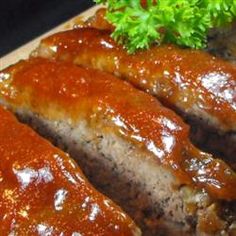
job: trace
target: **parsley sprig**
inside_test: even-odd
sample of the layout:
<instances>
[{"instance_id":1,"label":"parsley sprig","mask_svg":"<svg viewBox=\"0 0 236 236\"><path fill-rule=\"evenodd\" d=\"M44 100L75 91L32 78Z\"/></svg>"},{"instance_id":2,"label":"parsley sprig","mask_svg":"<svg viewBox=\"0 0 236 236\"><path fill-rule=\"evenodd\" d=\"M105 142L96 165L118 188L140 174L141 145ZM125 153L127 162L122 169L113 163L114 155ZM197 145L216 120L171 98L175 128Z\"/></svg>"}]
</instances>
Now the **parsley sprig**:
<instances>
[{"instance_id":1,"label":"parsley sprig","mask_svg":"<svg viewBox=\"0 0 236 236\"><path fill-rule=\"evenodd\" d=\"M112 36L117 42L124 45L131 54L138 49L144 49L149 48L151 44L155 43L159 44L166 43L172 43L193 48L203 48L206 46L208 29L222 26L233 21L236 17L236 0L151 0L147 0L144 7L140 0L95 0L96 3L103 3L107 4L108 10L106 14L106 17L109 22L115 26L115 29Z\"/></svg>"}]
</instances>

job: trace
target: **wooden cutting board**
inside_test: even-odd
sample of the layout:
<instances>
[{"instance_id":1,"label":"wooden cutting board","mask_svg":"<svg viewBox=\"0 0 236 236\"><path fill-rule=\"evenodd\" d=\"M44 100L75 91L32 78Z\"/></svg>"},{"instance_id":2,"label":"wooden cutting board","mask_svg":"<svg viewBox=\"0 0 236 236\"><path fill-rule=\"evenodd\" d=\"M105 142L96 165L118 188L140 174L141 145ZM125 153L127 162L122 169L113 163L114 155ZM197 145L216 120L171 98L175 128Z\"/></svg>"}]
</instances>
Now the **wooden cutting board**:
<instances>
[{"instance_id":1,"label":"wooden cutting board","mask_svg":"<svg viewBox=\"0 0 236 236\"><path fill-rule=\"evenodd\" d=\"M86 11L71 19L62 24L37 38L24 45L8 54L0 59L0 70L1 70L12 64L13 64L22 59L27 59L30 53L38 46L41 39L46 37L47 36L55 33L61 31L66 30L73 27L74 24L79 20L86 19L94 14L97 9L101 7L102 6L94 6Z\"/></svg>"}]
</instances>

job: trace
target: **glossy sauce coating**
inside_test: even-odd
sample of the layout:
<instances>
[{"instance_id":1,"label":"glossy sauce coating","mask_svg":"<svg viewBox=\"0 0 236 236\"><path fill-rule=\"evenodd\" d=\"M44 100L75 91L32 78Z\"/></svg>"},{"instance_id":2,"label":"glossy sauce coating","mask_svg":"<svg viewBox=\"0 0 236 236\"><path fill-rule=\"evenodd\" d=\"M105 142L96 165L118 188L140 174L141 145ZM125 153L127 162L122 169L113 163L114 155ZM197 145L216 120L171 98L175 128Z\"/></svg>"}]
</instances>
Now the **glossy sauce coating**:
<instances>
[{"instance_id":1,"label":"glossy sauce coating","mask_svg":"<svg viewBox=\"0 0 236 236\"><path fill-rule=\"evenodd\" d=\"M84 28L58 33L43 40L37 54L44 57L51 57L66 61L71 61L78 65L81 65L103 70L114 74L126 79L136 86L158 97L160 101L169 106L188 114L193 114L197 116L210 121L222 131L229 131L236 130L236 66L198 50L182 49L172 45L165 45L151 48L150 50L140 51L135 54L130 55L120 46L113 41L110 36L110 31L104 31L88 28ZM92 26L97 25L95 21Z\"/></svg>"},{"instance_id":2,"label":"glossy sauce coating","mask_svg":"<svg viewBox=\"0 0 236 236\"><path fill-rule=\"evenodd\" d=\"M134 88L129 84L116 78L111 75L94 70L81 68L71 64L62 62L58 62L37 58L33 58L28 61L23 61L9 68L1 73L3 81L0 85L0 96L9 103L17 107L24 107L45 117L51 119L69 119L75 123L84 118L92 128L98 129L102 129L102 132L111 132L120 135L153 154L155 160L170 169L173 174L177 176L180 184L187 184L205 188L214 198L227 199L236 199L236 175L225 163L199 151L191 145L188 139L189 127L172 111L163 107L156 99L149 95Z\"/></svg>"},{"instance_id":3,"label":"glossy sauce coating","mask_svg":"<svg viewBox=\"0 0 236 236\"><path fill-rule=\"evenodd\" d=\"M97 10L94 16L90 17L87 21L84 22L84 24L80 24L79 26L86 27L90 27L103 30L113 30L114 28L106 19L105 21L106 8L101 8ZM77 27L77 24L75 24L75 27Z\"/></svg>"},{"instance_id":4,"label":"glossy sauce coating","mask_svg":"<svg viewBox=\"0 0 236 236\"><path fill-rule=\"evenodd\" d=\"M118 235L134 235L135 225L125 213L107 198L95 190L87 181L76 164L64 153L51 145L50 143L40 137L28 127L19 123L13 115L0 107L0 198L0 235L23 235L21 236L42 235L86 236L93 235L103 236Z\"/></svg>"}]
</instances>

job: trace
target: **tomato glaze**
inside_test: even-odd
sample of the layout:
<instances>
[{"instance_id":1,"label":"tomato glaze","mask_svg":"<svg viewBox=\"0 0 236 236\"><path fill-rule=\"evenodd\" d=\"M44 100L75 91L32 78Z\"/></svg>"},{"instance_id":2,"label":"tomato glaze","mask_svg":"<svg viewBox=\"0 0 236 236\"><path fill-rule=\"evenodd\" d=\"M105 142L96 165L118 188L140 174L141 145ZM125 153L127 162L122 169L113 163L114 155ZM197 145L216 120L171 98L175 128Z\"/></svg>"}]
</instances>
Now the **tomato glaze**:
<instances>
[{"instance_id":1,"label":"tomato glaze","mask_svg":"<svg viewBox=\"0 0 236 236\"><path fill-rule=\"evenodd\" d=\"M88 235L124 235L134 235L135 225L127 215L117 206L104 196L96 191L88 182L77 165L69 156L53 146L47 141L38 136L36 133L26 126L19 123L13 115L0 107L0 183L0 235L71 235L75 236Z\"/></svg>"},{"instance_id":2,"label":"tomato glaze","mask_svg":"<svg viewBox=\"0 0 236 236\"><path fill-rule=\"evenodd\" d=\"M90 67L112 73L125 79L137 87L149 93L154 95L163 103L173 108L208 119L209 118L215 122L220 130L225 131L236 130L236 66L230 63L215 57L203 51L190 49L183 49L173 45L168 45L154 46L148 50L139 51L134 54L128 54L124 48L116 43L110 36L110 31L100 30L92 28L81 28L79 29L71 30L53 35L43 40L38 52L40 56L52 57L60 60L73 62L78 65ZM96 22L100 22L105 10L102 8L90 25L96 27Z\"/></svg>"}]
</instances>

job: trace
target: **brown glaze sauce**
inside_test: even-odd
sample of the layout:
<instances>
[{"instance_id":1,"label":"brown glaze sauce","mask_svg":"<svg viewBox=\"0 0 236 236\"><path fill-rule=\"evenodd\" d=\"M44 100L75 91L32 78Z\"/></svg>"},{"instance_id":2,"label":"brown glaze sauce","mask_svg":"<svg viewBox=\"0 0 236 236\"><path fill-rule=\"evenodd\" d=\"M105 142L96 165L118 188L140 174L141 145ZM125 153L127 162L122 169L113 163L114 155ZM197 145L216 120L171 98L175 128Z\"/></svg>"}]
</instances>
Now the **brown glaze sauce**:
<instances>
[{"instance_id":1,"label":"brown glaze sauce","mask_svg":"<svg viewBox=\"0 0 236 236\"><path fill-rule=\"evenodd\" d=\"M113 41L110 36L110 31L105 31L89 28L83 28L59 33L42 40L40 55L47 56L66 61L71 61L76 64L95 68L112 73L126 79L131 82L136 86L158 97L163 103L184 111L200 113L207 114L218 121L220 129L224 131L236 130L236 66L198 50L182 49L172 45L165 45L151 48L150 50L140 51L133 55L129 55L124 49Z\"/></svg>"},{"instance_id":2,"label":"brown glaze sauce","mask_svg":"<svg viewBox=\"0 0 236 236\"><path fill-rule=\"evenodd\" d=\"M114 30L114 27L105 19L106 9L107 8L101 8L97 10L94 16L90 17L89 19L84 22L83 27L90 27L103 30ZM75 26L76 28L76 23Z\"/></svg>"},{"instance_id":3,"label":"brown glaze sauce","mask_svg":"<svg viewBox=\"0 0 236 236\"><path fill-rule=\"evenodd\" d=\"M0 155L1 159L0 164L0 235L71 235L75 236L88 235L108 236L113 235L134 235L132 232L135 227L133 222L120 209L104 196L96 191L87 181L76 164L64 153L41 138L27 126L21 124L8 112L0 107Z\"/></svg>"},{"instance_id":4,"label":"brown glaze sauce","mask_svg":"<svg viewBox=\"0 0 236 236\"><path fill-rule=\"evenodd\" d=\"M9 103L18 106L31 110L51 119L72 119L75 123L83 116L91 126L97 129L101 128L103 131L112 132L123 136L152 153L155 160L172 170L174 174L178 177L180 184L188 184L204 188L215 198L230 200L236 198L236 175L226 164L219 160L213 159L210 155L202 153L191 145L188 138L189 132L189 127L172 111L163 107L156 99L149 95L134 88L126 82L119 80L111 75L94 70L81 68L71 64L63 62L57 62L44 59L32 58L28 61L23 61L9 68L1 73L2 81L0 84L0 96Z\"/></svg>"}]
</instances>

